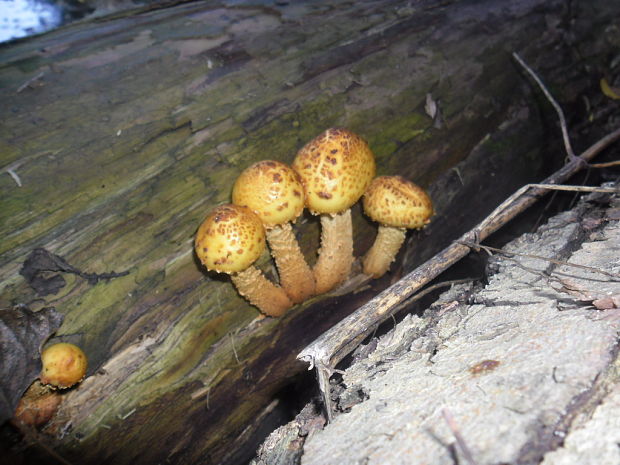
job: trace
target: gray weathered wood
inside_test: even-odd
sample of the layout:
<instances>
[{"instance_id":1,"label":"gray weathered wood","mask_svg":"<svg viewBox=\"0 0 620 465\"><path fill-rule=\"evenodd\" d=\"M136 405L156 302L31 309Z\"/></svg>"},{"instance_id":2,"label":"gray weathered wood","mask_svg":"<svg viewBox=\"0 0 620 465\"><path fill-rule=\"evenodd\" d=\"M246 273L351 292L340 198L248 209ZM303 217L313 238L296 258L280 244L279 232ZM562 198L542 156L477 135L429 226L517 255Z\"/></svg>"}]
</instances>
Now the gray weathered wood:
<instances>
[{"instance_id":1,"label":"gray weathered wood","mask_svg":"<svg viewBox=\"0 0 620 465\"><path fill-rule=\"evenodd\" d=\"M332 423L309 437L303 448L302 464L344 463L417 464L468 463L442 413L447 410L476 463L539 463L544 456L547 463L617 463L620 458L615 440L620 433L615 408L620 380L617 373L618 332L620 328L620 309L598 310L592 302L607 296L620 296L620 273L618 257L620 246L620 224L616 214L620 201L617 195L609 208L603 194L594 194L571 211L558 215L533 234L526 234L504 247L507 252L541 255L589 268L559 265L535 258L495 256L492 260L488 285L480 293L455 289L445 294L421 317L410 315L374 344L377 348L342 374L342 389L335 388L334 399L339 411ZM610 405L598 410L596 421L587 422L601 400ZM562 442L567 435L576 437L563 449ZM579 430L589 428L587 435Z\"/></svg>"}]
</instances>

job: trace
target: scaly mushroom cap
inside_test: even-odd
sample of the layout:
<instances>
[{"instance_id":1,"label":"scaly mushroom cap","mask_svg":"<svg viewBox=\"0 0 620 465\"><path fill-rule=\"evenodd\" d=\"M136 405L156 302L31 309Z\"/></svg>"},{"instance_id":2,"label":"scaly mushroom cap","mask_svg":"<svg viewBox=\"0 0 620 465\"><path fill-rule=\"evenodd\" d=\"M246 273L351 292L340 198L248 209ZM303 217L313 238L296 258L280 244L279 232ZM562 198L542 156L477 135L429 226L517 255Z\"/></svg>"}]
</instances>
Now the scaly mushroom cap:
<instances>
[{"instance_id":1,"label":"scaly mushroom cap","mask_svg":"<svg viewBox=\"0 0 620 465\"><path fill-rule=\"evenodd\" d=\"M298 152L292 166L301 177L305 192L306 205L314 215L323 213L336 214L344 211L351 207L362 196L375 174L376 169L374 156L367 143L360 137L348 130L340 128L330 128L309 142Z\"/></svg>"},{"instance_id":2,"label":"scaly mushroom cap","mask_svg":"<svg viewBox=\"0 0 620 465\"><path fill-rule=\"evenodd\" d=\"M247 207L229 204L225 204L214 209L203 222L198 229L195 240L195 247L196 253L201 262L207 269L230 274L245 270L259 258L265 247L265 232L260 218Z\"/></svg>"},{"instance_id":3,"label":"scaly mushroom cap","mask_svg":"<svg viewBox=\"0 0 620 465\"><path fill-rule=\"evenodd\" d=\"M363 201L364 210L371 219L384 225L399 228L409 228L418 229L429 223L433 212L431 200L424 190L415 184L400 176L381 176L374 179L364 194Z\"/></svg>"},{"instance_id":4,"label":"scaly mushroom cap","mask_svg":"<svg viewBox=\"0 0 620 465\"><path fill-rule=\"evenodd\" d=\"M47 348L41 353L42 367L40 378L41 384L48 384L60 388L67 388L72 386L83 379L87 370L87 358L83 351L78 347L69 343L58 343Z\"/></svg>"},{"instance_id":5,"label":"scaly mushroom cap","mask_svg":"<svg viewBox=\"0 0 620 465\"><path fill-rule=\"evenodd\" d=\"M267 229L295 220L303 212L304 204L303 187L298 174L286 164L276 161L266 160L255 163L243 171L237 179L233 187L232 198L234 204L246 206L255 212L260 218Z\"/></svg>"}]
</instances>

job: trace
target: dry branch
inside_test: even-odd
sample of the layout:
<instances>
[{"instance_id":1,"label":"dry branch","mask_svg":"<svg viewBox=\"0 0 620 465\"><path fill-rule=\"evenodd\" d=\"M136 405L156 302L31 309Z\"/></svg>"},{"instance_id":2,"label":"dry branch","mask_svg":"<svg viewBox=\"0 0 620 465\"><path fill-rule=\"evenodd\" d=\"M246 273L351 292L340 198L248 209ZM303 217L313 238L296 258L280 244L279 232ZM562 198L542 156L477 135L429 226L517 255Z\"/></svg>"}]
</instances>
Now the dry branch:
<instances>
[{"instance_id":1,"label":"dry branch","mask_svg":"<svg viewBox=\"0 0 620 465\"><path fill-rule=\"evenodd\" d=\"M474 458L465 440L460 432L457 424L451 412L447 409L442 409L442 415L448 426L454 436L459 447L466 461L470 465L478 465Z\"/></svg>"}]
</instances>

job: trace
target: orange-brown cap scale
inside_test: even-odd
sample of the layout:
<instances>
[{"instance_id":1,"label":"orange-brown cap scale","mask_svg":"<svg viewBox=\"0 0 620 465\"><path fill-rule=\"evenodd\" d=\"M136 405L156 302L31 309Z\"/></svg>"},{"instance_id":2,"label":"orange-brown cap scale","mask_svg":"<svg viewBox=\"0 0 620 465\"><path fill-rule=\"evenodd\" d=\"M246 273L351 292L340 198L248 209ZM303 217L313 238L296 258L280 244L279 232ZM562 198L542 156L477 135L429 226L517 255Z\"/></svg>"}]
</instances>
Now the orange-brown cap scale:
<instances>
[{"instance_id":1,"label":"orange-brown cap scale","mask_svg":"<svg viewBox=\"0 0 620 465\"><path fill-rule=\"evenodd\" d=\"M302 213L304 206L304 197L302 184L298 174L289 166L281 162L270 160L265 160L256 163L244 170L237 179L233 187L232 198L234 204L246 206L255 212L261 219L267 229L295 220Z\"/></svg>"},{"instance_id":2,"label":"orange-brown cap scale","mask_svg":"<svg viewBox=\"0 0 620 465\"><path fill-rule=\"evenodd\" d=\"M428 224L433 213L433 209L431 199L422 188L400 176L381 176L374 179L366 191L363 198L363 206L365 211L373 220L385 225L400 228L407 228L418 229Z\"/></svg>"},{"instance_id":3,"label":"orange-brown cap scale","mask_svg":"<svg viewBox=\"0 0 620 465\"><path fill-rule=\"evenodd\" d=\"M41 383L45 384L49 384L59 388L69 388L83 379L87 370L87 358L83 351L78 347L69 343L58 343L47 348L41 353L42 367L40 378Z\"/></svg>"},{"instance_id":4,"label":"orange-brown cap scale","mask_svg":"<svg viewBox=\"0 0 620 465\"><path fill-rule=\"evenodd\" d=\"M376 169L374 156L367 143L360 137L345 128L330 128L306 144L297 154L292 166L300 175L304 186L306 205L313 214L336 214L344 211L351 207L363 194L375 174Z\"/></svg>"},{"instance_id":5,"label":"orange-brown cap scale","mask_svg":"<svg viewBox=\"0 0 620 465\"><path fill-rule=\"evenodd\" d=\"M209 270L226 273L233 273L242 271L246 269L259 258L265 247L265 231L260 218L247 207L230 204L226 204L215 208L207 217L200 226L197 232L195 240L195 251L202 264Z\"/></svg>"}]
</instances>

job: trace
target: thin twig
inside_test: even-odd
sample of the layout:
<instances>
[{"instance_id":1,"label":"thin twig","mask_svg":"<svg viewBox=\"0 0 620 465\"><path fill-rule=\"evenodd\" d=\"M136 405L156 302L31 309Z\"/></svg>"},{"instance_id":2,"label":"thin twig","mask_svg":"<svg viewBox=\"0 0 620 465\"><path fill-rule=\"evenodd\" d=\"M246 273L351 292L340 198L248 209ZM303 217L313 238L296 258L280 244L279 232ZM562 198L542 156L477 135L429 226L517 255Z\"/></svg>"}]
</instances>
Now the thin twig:
<instances>
[{"instance_id":1,"label":"thin twig","mask_svg":"<svg viewBox=\"0 0 620 465\"><path fill-rule=\"evenodd\" d=\"M12 178L18 187L22 187L24 185L23 184L19 175L18 175L16 170L23 164L25 160L18 160L2 169L5 172Z\"/></svg>"},{"instance_id":2,"label":"thin twig","mask_svg":"<svg viewBox=\"0 0 620 465\"><path fill-rule=\"evenodd\" d=\"M614 279L620 279L620 274L612 273L596 268L592 267L568 262L538 255L513 252L489 246L483 245L479 243L461 242L463 244L474 249L482 249L488 252L493 252L505 255L509 255L535 259L549 262L559 266L563 266L572 267L604 275Z\"/></svg>"},{"instance_id":3,"label":"thin twig","mask_svg":"<svg viewBox=\"0 0 620 465\"><path fill-rule=\"evenodd\" d=\"M201 397L206 394L210 390L210 386L204 386L190 394L190 398L193 400L194 400Z\"/></svg>"},{"instance_id":4,"label":"thin twig","mask_svg":"<svg viewBox=\"0 0 620 465\"><path fill-rule=\"evenodd\" d=\"M478 465L474 458L462 435L461 435L457 424L449 410L447 408L443 408L441 413L449 428L454 436L463 456L469 465Z\"/></svg>"},{"instance_id":5,"label":"thin twig","mask_svg":"<svg viewBox=\"0 0 620 465\"><path fill-rule=\"evenodd\" d=\"M125 414L118 414L117 417L121 420L125 420L135 413L137 409L135 408L134 408Z\"/></svg>"},{"instance_id":6,"label":"thin twig","mask_svg":"<svg viewBox=\"0 0 620 465\"><path fill-rule=\"evenodd\" d=\"M14 170L15 169L8 169L6 172L10 175L13 180L14 180L18 187L22 187L22 185L23 185L19 176Z\"/></svg>"},{"instance_id":7,"label":"thin twig","mask_svg":"<svg viewBox=\"0 0 620 465\"><path fill-rule=\"evenodd\" d=\"M616 140L620 138L620 128L616 129L599 140L583 152L579 157L587 161L592 158Z\"/></svg>"},{"instance_id":8,"label":"thin twig","mask_svg":"<svg viewBox=\"0 0 620 465\"><path fill-rule=\"evenodd\" d=\"M241 365L241 362L238 356L238 354L236 350L234 338L232 332L227 333L229 334L231 342L231 344L234 356L238 365Z\"/></svg>"},{"instance_id":9,"label":"thin twig","mask_svg":"<svg viewBox=\"0 0 620 465\"><path fill-rule=\"evenodd\" d=\"M40 79L45 75L45 74L44 70L33 77L29 79L21 85L20 85L16 91L16 93L20 93L36 81Z\"/></svg>"},{"instance_id":10,"label":"thin twig","mask_svg":"<svg viewBox=\"0 0 620 465\"><path fill-rule=\"evenodd\" d=\"M565 185L536 184L528 184L527 186L535 188L541 188L550 189L558 191L590 192L605 193L620 193L620 188L614 187L610 188L594 186L587 186Z\"/></svg>"},{"instance_id":11,"label":"thin twig","mask_svg":"<svg viewBox=\"0 0 620 465\"><path fill-rule=\"evenodd\" d=\"M535 80L547 99L552 105L558 115L562 133L564 145L568 156L572 160L577 158L574 153L568 133L565 116L563 110L548 90L543 82L537 75L521 58L517 52L513 52L513 56L517 61L528 73Z\"/></svg>"},{"instance_id":12,"label":"thin twig","mask_svg":"<svg viewBox=\"0 0 620 465\"><path fill-rule=\"evenodd\" d=\"M619 166L620 165L620 161L615 161L611 162L601 163L592 164L588 165L592 168L606 168L610 167Z\"/></svg>"},{"instance_id":13,"label":"thin twig","mask_svg":"<svg viewBox=\"0 0 620 465\"><path fill-rule=\"evenodd\" d=\"M564 186L559 183L573 175L575 172L579 171L580 163L576 161L566 165L548 178L543 183L535 184L528 184L521 187L497 207L473 230L476 234L480 235L482 231L487 229L499 221L502 221L498 228L531 205L548 190L580 190L591 193L594 189L598 192L603 192L618 193L618 188L603 188L599 187L595 188L582 186ZM620 128L612 133L615 137L611 141L620 138ZM598 152L591 152L590 157L594 156ZM584 154L577 158L587 159ZM518 208L519 212L513 212L513 208ZM520 203L524 204L520 207L516 207ZM601 145L599 151L605 147ZM525 195L530 190L534 191Z\"/></svg>"}]
</instances>

